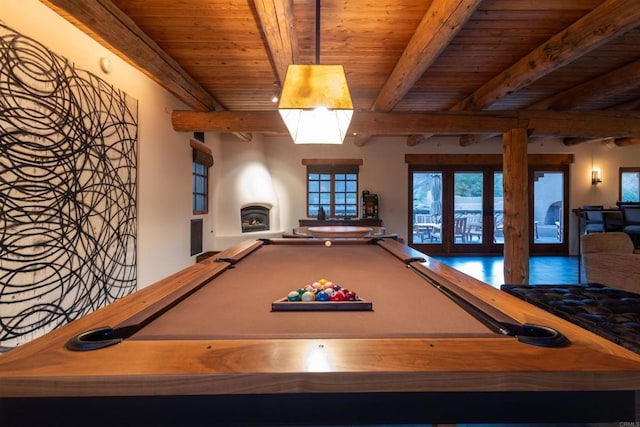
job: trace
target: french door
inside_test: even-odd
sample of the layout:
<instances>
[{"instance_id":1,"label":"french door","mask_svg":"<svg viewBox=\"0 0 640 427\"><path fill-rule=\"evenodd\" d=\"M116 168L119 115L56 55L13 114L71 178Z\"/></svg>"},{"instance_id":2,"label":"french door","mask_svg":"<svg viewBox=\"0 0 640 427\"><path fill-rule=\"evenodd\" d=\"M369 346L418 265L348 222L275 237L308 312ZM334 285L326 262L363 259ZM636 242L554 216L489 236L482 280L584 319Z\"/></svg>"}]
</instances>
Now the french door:
<instances>
[{"instance_id":1,"label":"french door","mask_svg":"<svg viewBox=\"0 0 640 427\"><path fill-rule=\"evenodd\" d=\"M472 166L456 165L437 167L410 165L411 206L409 239L411 245L427 253L442 254L463 254L502 253L504 238L504 228L503 172L500 165L476 165ZM530 218L531 253L566 253L565 208L568 170L556 167L542 168L535 166L529 170Z\"/></svg>"}]
</instances>

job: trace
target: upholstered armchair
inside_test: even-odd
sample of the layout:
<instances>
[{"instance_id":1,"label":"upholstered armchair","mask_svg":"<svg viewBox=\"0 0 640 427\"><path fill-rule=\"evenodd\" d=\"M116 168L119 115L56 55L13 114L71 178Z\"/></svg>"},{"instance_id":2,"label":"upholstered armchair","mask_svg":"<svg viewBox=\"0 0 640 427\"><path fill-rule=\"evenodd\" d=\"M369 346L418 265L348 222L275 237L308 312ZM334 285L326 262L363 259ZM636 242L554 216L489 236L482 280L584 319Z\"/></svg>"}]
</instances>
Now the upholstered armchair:
<instances>
[{"instance_id":1,"label":"upholstered armchair","mask_svg":"<svg viewBox=\"0 0 640 427\"><path fill-rule=\"evenodd\" d=\"M640 294L640 251L634 251L634 246L629 235L623 232L611 232L607 233L597 233L582 235L581 242L582 260L584 267L587 282L600 284Z\"/></svg>"}]
</instances>

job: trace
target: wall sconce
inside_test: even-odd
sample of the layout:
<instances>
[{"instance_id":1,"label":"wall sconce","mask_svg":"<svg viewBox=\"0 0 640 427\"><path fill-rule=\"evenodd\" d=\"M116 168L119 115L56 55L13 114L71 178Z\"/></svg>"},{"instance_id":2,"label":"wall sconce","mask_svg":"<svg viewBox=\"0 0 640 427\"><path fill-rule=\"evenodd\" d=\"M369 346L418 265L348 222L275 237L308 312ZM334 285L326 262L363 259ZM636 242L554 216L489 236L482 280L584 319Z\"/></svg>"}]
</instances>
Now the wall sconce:
<instances>
[{"instance_id":1,"label":"wall sconce","mask_svg":"<svg viewBox=\"0 0 640 427\"><path fill-rule=\"evenodd\" d=\"M596 185L602 182L602 181L599 168L593 168L591 172L591 179L592 185Z\"/></svg>"}]
</instances>

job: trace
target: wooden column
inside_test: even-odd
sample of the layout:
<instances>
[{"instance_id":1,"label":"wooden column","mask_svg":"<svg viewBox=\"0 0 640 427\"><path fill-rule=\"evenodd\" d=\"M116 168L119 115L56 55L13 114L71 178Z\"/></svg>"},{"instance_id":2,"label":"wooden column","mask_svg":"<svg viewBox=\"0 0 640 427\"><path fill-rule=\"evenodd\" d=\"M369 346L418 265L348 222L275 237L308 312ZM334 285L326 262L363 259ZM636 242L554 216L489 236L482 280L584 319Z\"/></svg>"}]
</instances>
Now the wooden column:
<instances>
[{"instance_id":1,"label":"wooden column","mask_svg":"<svg viewBox=\"0 0 640 427\"><path fill-rule=\"evenodd\" d=\"M504 229L504 281L508 284L528 284L529 280L529 217L528 194L528 170L527 151L528 137L526 128L515 128L503 134L503 161Z\"/></svg>"}]
</instances>

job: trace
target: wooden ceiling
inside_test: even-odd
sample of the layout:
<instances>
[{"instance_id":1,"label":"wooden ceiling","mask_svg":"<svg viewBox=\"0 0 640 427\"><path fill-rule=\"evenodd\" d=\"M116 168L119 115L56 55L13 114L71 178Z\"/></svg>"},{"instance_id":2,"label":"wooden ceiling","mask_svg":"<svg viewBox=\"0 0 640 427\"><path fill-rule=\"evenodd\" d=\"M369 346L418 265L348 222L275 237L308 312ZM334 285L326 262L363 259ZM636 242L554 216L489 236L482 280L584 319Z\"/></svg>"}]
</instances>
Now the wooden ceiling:
<instances>
[{"instance_id":1,"label":"wooden ceiling","mask_svg":"<svg viewBox=\"0 0 640 427\"><path fill-rule=\"evenodd\" d=\"M359 133L355 142L362 145L370 135L407 135L411 145L436 134L456 134L463 145L473 144L511 127L526 126L532 135L552 135L566 137L569 144L585 138L613 137L620 146L638 142L640 129L640 0L322 0L320 10L319 63L344 65L356 113L350 131ZM173 113L174 129L185 131L208 130L234 133L249 140L252 132L283 133L284 129L271 99L281 86L288 63L311 64L316 60L316 0L41 0L50 7L168 89L194 110Z\"/></svg>"}]
</instances>

